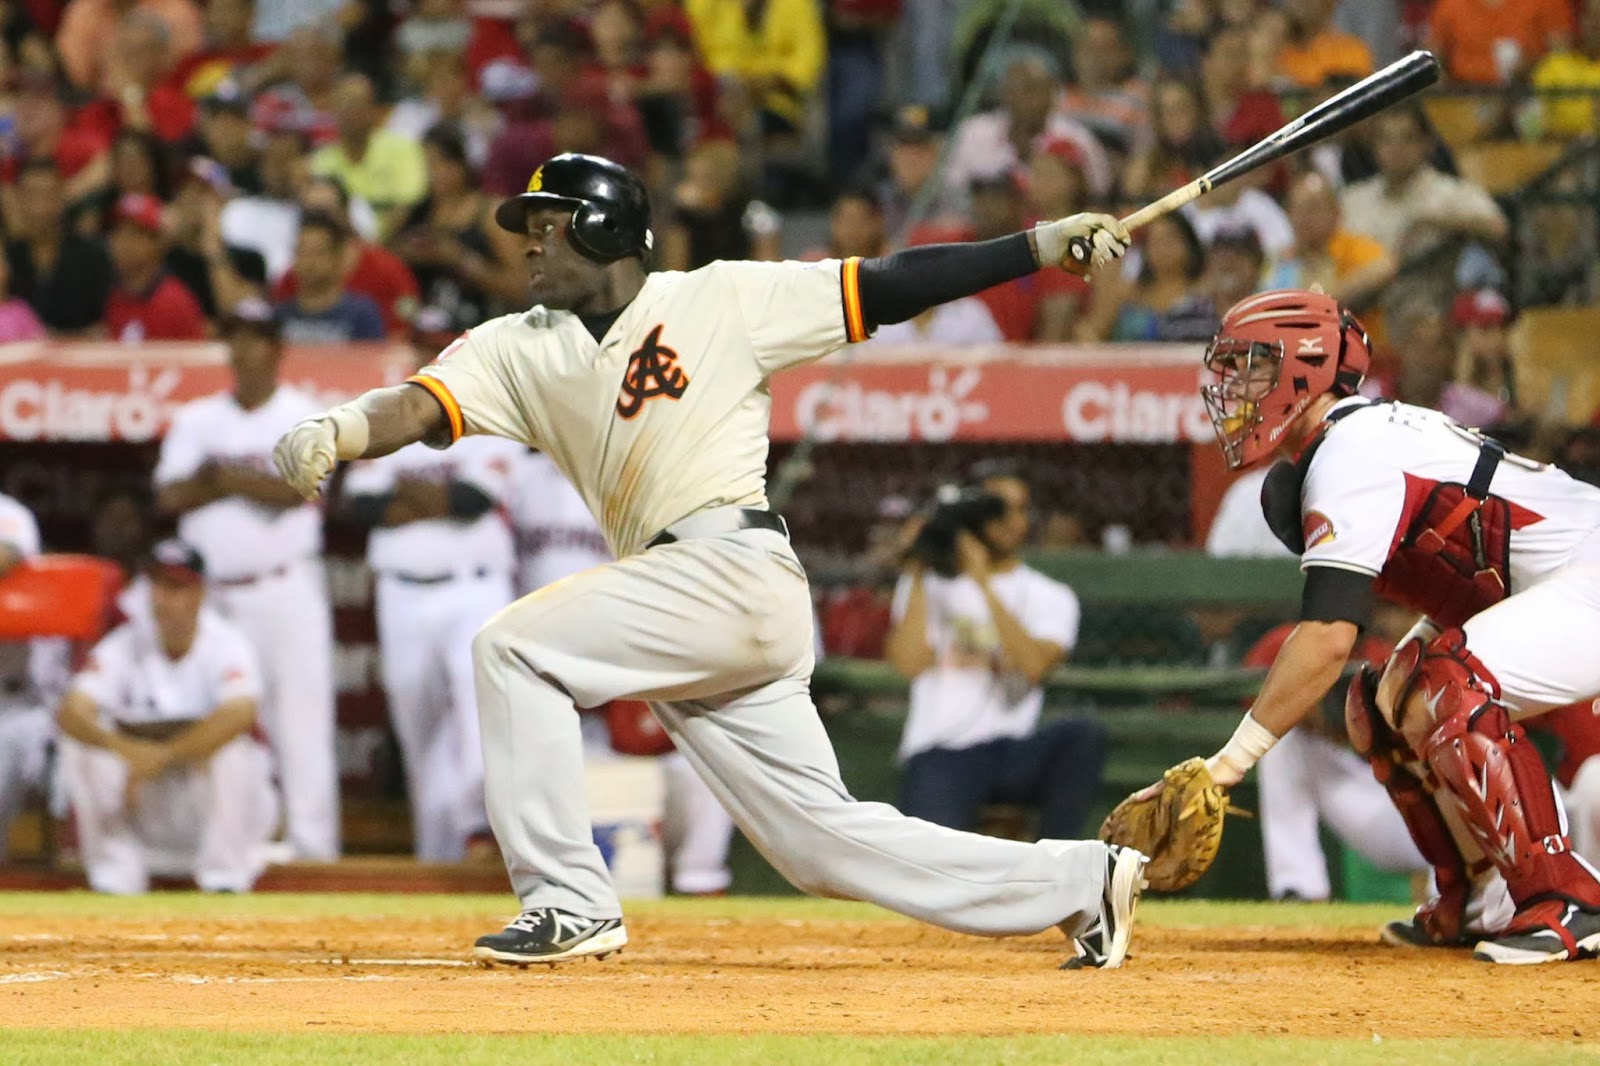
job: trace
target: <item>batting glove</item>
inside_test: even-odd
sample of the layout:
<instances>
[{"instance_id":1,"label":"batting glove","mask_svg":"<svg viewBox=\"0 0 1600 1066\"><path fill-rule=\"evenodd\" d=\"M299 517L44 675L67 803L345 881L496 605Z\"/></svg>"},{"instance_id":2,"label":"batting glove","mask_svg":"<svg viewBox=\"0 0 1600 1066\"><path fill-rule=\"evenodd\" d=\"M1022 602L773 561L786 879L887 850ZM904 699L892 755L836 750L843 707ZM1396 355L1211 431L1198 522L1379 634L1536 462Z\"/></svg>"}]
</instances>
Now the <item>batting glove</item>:
<instances>
[{"instance_id":1,"label":"batting glove","mask_svg":"<svg viewBox=\"0 0 1600 1066\"><path fill-rule=\"evenodd\" d=\"M1132 239L1122 222L1114 216L1095 213L1080 213L1063 219L1038 224L1033 229L1040 266L1057 265L1069 272L1080 275L1118 259L1127 251Z\"/></svg>"},{"instance_id":2,"label":"batting glove","mask_svg":"<svg viewBox=\"0 0 1600 1066\"><path fill-rule=\"evenodd\" d=\"M284 435L275 446L273 456L276 467L283 479L308 500L316 500L320 494L320 484L334 469L337 457L335 423L324 415L298 423Z\"/></svg>"}]
</instances>

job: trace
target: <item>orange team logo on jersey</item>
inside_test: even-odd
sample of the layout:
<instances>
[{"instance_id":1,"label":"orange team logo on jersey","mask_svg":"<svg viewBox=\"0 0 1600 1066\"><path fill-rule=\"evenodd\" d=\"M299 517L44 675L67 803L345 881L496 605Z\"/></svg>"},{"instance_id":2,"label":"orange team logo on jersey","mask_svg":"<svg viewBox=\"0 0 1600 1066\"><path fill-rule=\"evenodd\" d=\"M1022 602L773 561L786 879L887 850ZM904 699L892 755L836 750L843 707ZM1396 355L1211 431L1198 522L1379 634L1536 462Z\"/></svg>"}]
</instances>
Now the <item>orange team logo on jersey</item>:
<instances>
[{"instance_id":1,"label":"orange team logo on jersey","mask_svg":"<svg viewBox=\"0 0 1600 1066\"><path fill-rule=\"evenodd\" d=\"M1328 517L1315 510L1305 513L1303 524L1303 538L1305 547L1309 549L1336 539L1335 527Z\"/></svg>"},{"instance_id":2,"label":"orange team logo on jersey","mask_svg":"<svg viewBox=\"0 0 1600 1066\"><path fill-rule=\"evenodd\" d=\"M656 325L631 355L621 385L621 392L616 405L617 412L625 421L634 418L643 408L646 401L664 396L674 400L680 399L690 383L689 376L677 365L678 355L673 349L660 343L663 325Z\"/></svg>"}]
</instances>

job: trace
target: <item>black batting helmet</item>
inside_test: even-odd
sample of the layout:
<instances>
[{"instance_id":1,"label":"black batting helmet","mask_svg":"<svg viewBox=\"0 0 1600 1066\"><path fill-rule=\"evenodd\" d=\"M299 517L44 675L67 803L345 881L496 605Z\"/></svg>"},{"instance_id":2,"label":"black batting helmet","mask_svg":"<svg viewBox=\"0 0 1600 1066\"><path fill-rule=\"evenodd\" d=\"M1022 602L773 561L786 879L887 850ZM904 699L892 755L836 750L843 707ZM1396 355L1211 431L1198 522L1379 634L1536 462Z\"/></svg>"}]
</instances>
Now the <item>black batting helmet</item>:
<instances>
[{"instance_id":1,"label":"black batting helmet","mask_svg":"<svg viewBox=\"0 0 1600 1066\"><path fill-rule=\"evenodd\" d=\"M648 194L643 184L629 169L602 157L568 152L551 158L535 170L524 193L501 202L494 216L499 227L518 234L526 232L526 211L536 208L572 210L569 238L579 251L598 261L607 263L636 255L646 259L653 245Z\"/></svg>"}]
</instances>

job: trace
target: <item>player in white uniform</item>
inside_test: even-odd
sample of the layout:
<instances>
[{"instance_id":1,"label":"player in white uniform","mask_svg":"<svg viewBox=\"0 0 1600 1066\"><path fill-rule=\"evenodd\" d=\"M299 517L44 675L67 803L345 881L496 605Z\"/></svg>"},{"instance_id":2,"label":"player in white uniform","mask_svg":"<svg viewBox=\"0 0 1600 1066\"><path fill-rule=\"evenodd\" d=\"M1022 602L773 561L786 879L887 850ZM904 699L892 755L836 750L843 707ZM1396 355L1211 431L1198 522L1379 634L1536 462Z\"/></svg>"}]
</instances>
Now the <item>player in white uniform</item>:
<instances>
[{"instance_id":1,"label":"player in white uniform","mask_svg":"<svg viewBox=\"0 0 1600 1066\"><path fill-rule=\"evenodd\" d=\"M63 769L90 886L101 893L131 894L147 891L151 874L192 877L202 891L248 892L264 867L265 848L279 816L265 749L252 735L261 688L256 656L244 634L205 605L204 562L194 548L174 539L156 545L148 570L148 605L97 644L59 708Z\"/></svg>"},{"instance_id":2,"label":"player in white uniform","mask_svg":"<svg viewBox=\"0 0 1600 1066\"><path fill-rule=\"evenodd\" d=\"M814 894L867 900L952 929L987 935L1030 934L1058 925L1076 942L1075 964L1118 966L1125 956L1145 859L1136 852L1091 841L1008 842L945 829L849 797L808 690L813 640L809 590L780 518L768 512L764 488L771 375L865 338L873 327L1069 259L1069 238L1084 237L1101 264L1124 252L1127 233L1114 218L1081 215L988 243L914 248L886 260L782 263L719 262L692 272L647 274L649 208L642 183L624 168L596 157L563 155L537 169L525 194L501 204L496 220L522 236L537 307L476 327L406 385L377 390L296 427L275 454L285 479L312 498L337 461L387 453L421 438L440 443L473 433L505 436L544 450L577 487L619 558L525 597L490 620L474 643L490 819L524 910L504 931L478 940L478 958L522 963L606 954L627 942L619 902L589 829L576 708L624 697L647 698L669 735L757 848L798 887Z\"/></svg>"},{"instance_id":3,"label":"player in white uniform","mask_svg":"<svg viewBox=\"0 0 1600 1066\"><path fill-rule=\"evenodd\" d=\"M338 857L340 834L334 710L332 614L321 559L321 513L271 473L273 441L317 408L313 399L277 381L282 345L277 321L267 304L248 300L223 321L235 383L234 390L196 400L177 410L163 443L154 476L159 508L179 516L178 533L206 557L212 606L246 633L257 653L264 681L259 721L271 745L284 800L287 839L297 858L326 861Z\"/></svg>"},{"instance_id":4,"label":"player in white uniform","mask_svg":"<svg viewBox=\"0 0 1600 1066\"><path fill-rule=\"evenodd\" d=\"M613 556L587 505L553 461L541 452L523 449L514 472L515 489L509 507L517 549L517 591L522 596L583 570L611 561Z\"/></svg>"},{"instance_id":5,"label":"player in white uniform","mask_svg":"<svg viewBox=\"0 0 1600 1066\"><path fill-rule=\"evenodd\" d=\"M466 855L468 841L489 829L483 799L483 763L473 685L472 640L482 623L514 599L512 534L504 509L523 448L500 438L472 437L441 451L417 443L380 458L352 465L343 484L345 514L371 528L366 559L376 579L375 606L385 696L405 767L417 859L429 862L457 862ZM437 351L418 344L419 367Z\"/></svg>"},{"instance_id":6,"label":"player in white uniform","mask_svg":"<svg viewBox=\"0 0 1600 1066\"><path fill-rule=\"evenodd\" d=\"M1433 870L1439 895L1410 920L1385 927L1386 942L1416 946L1476 944L1475 957L1495 963L1538 963L1590 957L1600 948L1600 878L1574 851L1548 772L1519 721L1600 694L1600 658L1592 648L1600 623L1600 490L1516 455L1431 410L1398 403L1371 403L1355 393L1368 365L1367 338L1356 320L1324 294L1280 290L1250 297L1229 310L1205 360L1215 379L1203 392L1231 466L1247 466L1278 452L1295 456L1268 474L1263 502L1268 524L1300 555L1306 578L1301 621L1275 659L1261 693L1229 743L1207 761L1217 782L1230 787L1320 700L1337 679L1377 594L1426 616L1397 648L1381 675L1366 671L1351 683L1345 709L1351 740L1384 784ZM1504 927L1485 910L1496 870L1503 878L1516 912Z\"/></svg>"},{"instance_id":7,"label":"player in white uniform","mask_svg":"<svg viewBox=\"0 0 1600 1066\"><path fill-rule=\"evenodd\" d=\"M6 859L11 824L23 808L29 794L46 786L49 743L53 733L52 707L63 690L70 649L62 639L38 638L26 641L0 643L0 863ZM31 510L10 496L0 495L0 578L22 561L39 555L41 547L40 532Z\"/></svg>"}]
</instances>

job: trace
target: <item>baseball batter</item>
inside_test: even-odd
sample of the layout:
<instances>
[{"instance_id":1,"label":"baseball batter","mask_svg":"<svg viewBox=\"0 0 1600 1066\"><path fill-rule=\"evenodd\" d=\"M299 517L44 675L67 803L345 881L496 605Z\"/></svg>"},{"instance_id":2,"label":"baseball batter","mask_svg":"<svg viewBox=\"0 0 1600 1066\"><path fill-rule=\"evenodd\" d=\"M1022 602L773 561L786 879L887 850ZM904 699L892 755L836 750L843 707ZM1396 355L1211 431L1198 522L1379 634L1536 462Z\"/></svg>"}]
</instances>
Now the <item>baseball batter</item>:
<instances>
[{"instance_id":1,"label":"baseball batter","mask_svg":"<svg viewBox=\"0 0 1600 1066\"><path fill-rule=\"evenodd\" d=\"M538 447L562 469L599 522L618 560L548 586L501 611L478 633L474 650L489 816L524 911L505 929L477 941L478 958L521 963L606 954L627 943L620 904L589 828L576 710L623 696L650 700L666 731L757 848L798 887L813 894L867 900L951 929L998 937L1060 926L1077 948L1069 964L1116 967L1125 957L1145 859L1140 853L1091 841L1012 842L943 829L849 797L807 687L812 664L812 615L806 577L764 492L771 375L866 338L874 327L1069 259L1068 239L1087 238L1100 264L1125 252L1127 232L1109 216L1077 215L991 242L916 248L885 259L786 263L718 262L689 273L649 273L649 204L642 183L623 167L596 157L561 155L536 169L525 193L500 205L496 222L521 236L536 306L474 328L407 384L378 390L294 427L275 450L285 480L312 499L338 460L382 455L421 439L441 445L471 434L497 435Z\"/></svg>"},{"instance_id":2,"label":"baseball batter","mask_svg":"<svg viewBox=\"0 0 1600 1066\"><path fill-rule=\"evenodd\" d=\"M178 533L206 558L211 606L245 632L259 657L263 689L259 721L271 744L284 801L287 838L297 858L330 861L339 853L338 779L335 747L332 614L319 555L322 548L320 511L273 477L272 448L279 435L317 408L311 397L277 382L282 349L279 327L269 305L249 300L223 320L236 388L185 404L173 415L154 474L158 506L179 516Z\"/></svg>"},{"instance_id":3,"label":"baseball batter","mask_svg":"<svg viewBox=\"0 0 1600 1066\"><path fill-rule=\"evenodd\" d=\"M1228 744L1206 762L1216 783L1231 787L1318 702L1337 679L1378 594L1426 616L1398 646L1383 671L1358 674L1347 698L1347 724L1353 744L1370 761L1434 872L1439 894L1410 921L1389 923L1383 939L1397 945L1475 945L1475 957L1495 963L1530 964L1592 957L1600 948L1600 882L1592 865L1574 853L1550 776L1519 721L1600 693L1600 658L1590 648L1600 622L1600 490L1521 457L1430 409L1364 400L1356 391L1368 365L1368 340L1358 321L1320 292L1276 291L1250 297L1230 309L1205 358L1214 380L1203 392L1230 466L1245 467L1277 453L1296 456L1269 472L1262 499L1267 521L1300 558L1306 576L1301 621L1277 655L1255 703ZM1516 912L1503 928L1484 912L1494 870L1502 874Z\"/></svg>"},{"instance_id":4,"label":"baseball batter","mask_svg":"<svg viewBox=\"0 0 1600 1066\"><path fill-rule=\"evenodd\" d=\"M343 486L347 514L372 527L366 559L376 578L375 605L384 691L405 767L417 859L432 862L460 861L465 855L468 839L488 829L483 801L483 766L473 685L472 640L480 625L512 600L513 538L501 506L511 492L513 471L524 449L509 440L474 436L443 452L418 443L351 467Z\"/></svg>"}]
</instances>

